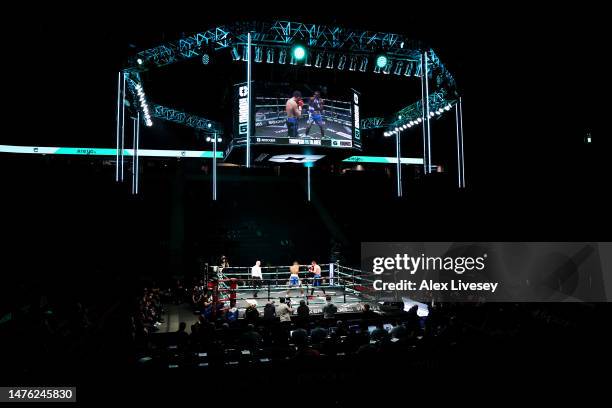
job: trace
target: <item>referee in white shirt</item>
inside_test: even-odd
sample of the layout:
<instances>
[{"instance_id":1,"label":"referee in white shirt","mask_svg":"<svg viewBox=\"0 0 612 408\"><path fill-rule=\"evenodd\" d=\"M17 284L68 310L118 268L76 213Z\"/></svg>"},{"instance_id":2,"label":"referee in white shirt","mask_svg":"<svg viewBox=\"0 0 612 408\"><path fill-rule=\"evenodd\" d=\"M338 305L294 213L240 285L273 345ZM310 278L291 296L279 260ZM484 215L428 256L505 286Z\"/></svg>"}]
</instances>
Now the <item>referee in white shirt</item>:
<instances>
[{"instance_id":1,"label":"referee in white shirt","mask_svg":"<svg viewBox=\"0 0 612 408\"><path fill-rule=\"evenodd\" d=\"M258 297L258 288L262 288L262 273L261 264L260 260L257 260L255 264L251 269L251 279L253 287L255 288L254 295L253 295L255 298Z\"/></svg>"}]
</instances>

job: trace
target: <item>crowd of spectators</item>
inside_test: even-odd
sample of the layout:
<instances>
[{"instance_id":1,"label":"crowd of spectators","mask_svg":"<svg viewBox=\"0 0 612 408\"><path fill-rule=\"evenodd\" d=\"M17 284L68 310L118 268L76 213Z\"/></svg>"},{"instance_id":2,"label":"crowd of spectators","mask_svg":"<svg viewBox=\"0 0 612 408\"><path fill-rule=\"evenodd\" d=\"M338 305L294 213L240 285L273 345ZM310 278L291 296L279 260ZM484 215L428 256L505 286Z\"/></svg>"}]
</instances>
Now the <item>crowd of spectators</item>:
<instances>
[{"instance_id":1,"label":"crowd of spectators","mask_svg":"<svg viewBox=\"0 0 612 408\"><path fill-rule=\"evenodd\" d=\"M144 341L150 334L158 331L158 327L164 322L163 316L162 299L163 294L159 288L156 287L152 288L144 288L142 295L138 299L137 310L131 318L132 333L135 341L140 342Z\"/></svg>"},{"instance_id":2,"label":"crowd of spectators","mask_svg":"<svg viewBox=\"0 0 612 408\"><path fill-rule=\"evenodd\" d=\"M192 305L197 316L197 321L189 327L182 321L177 332L156 335L154 341L147 341L145 346L140 348L142 355L156 355L159 361L175 360L181 364L195 364L200 356L205 355L206 365L221 365L247 357L252 361L272 361L286 359L306 359L330 356L358 355L411 347L415 346L426 337L438 332L427 325L428 320L417 316L417 307L393 317L383 316L371 310L369 304L364 304L361 313L338 314L338 309L328 295L322 315L311 316L309 307L303 299L295 306L288 297L269 301L260 312L255 305L247 307L242 318L238 318L237 309L224 307L215 315L208 314L203 303L192 301ZM156 307L155 294L147 293L143 299L142 306L147 309Z\"/></svg>"},{"instance_id":3,"label":"crowd of spectators","mask_svg":"<svg viewBox=\"0 0 612 408\"><path fill-rule=\"evenodd\" d=\"M530 349L535 341L544 341L557 333L572 332L575 318L560 319L554 314L549 315L544 305L477 303L472 304L452 303L429 304L427 317L415 305L411 310L382 313L364 302L360 312L340 313L328 296L321 313L312 314L310 307L304 299L281 298L268 301L263 308L251 305L239 315L237 308L220 305L213 314L211 298L200 281L182 288L180 296L176 291L163 292L156 289L146 289L140 299L137 317L143 335L136 339L136 357L142 367L199 369L240 367L277 366L293 362L313 367L320 363L330 368L329 361L343 360L343 370L350 371L351 363L361 367L370 363L380 365L382 361L411 364L413 368L443 369L468 362L481 348L507 350L496 359L512 359ZM197 320L193 323L181 322L177 331L168 333L156 333L163 311L162 304L164 302L190 305ZM486 359L481 364L488 364Z\"/></svg>"}]
</instances>

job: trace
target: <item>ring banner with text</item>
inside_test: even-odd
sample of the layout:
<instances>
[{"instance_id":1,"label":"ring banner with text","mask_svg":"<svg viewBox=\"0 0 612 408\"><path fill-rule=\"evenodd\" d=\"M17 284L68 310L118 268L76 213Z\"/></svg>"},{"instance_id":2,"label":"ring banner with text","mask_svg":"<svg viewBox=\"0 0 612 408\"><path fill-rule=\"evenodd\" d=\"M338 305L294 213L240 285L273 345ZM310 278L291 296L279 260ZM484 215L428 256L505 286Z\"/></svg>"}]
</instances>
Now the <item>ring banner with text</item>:
<instances>
[{"instance_id":1,"label":"ring banner with text","mask_svg":"<svg viewBox=\"0 0 612 408\"><path fill-rule=\"evenodd\" d=\"M361 248L361 264L363 273L361 285L378 299L391 299L408 298L414 301L429 301L474 302L485 301L508 302L608 302L612 294L612 242L364 242Z\"/></svg>"}]
</instances>

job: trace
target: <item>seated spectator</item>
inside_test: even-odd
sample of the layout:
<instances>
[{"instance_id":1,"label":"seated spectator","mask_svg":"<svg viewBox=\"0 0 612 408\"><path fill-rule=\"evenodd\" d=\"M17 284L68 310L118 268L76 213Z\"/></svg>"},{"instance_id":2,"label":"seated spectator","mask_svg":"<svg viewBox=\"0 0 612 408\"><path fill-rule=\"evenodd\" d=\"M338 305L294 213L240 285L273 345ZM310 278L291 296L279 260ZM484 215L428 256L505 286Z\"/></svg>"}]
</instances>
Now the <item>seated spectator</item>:
<instances>
[{"instance_id":1,"label":"seated spectator","mask_svg":"<svg viewBox=\"0 0 612 408\"><path fill-rule=\"evenodd\" d=\"M391 337L397 339L401 340L407 338L408 336L408 330L404 325L400 324L397 324L392 328L391 333Z\"/></svg>"},{"instance_id":2,"label":"seated spectator","mask_svg":"<svg viewBox=\"0 0 612 408\"><path fill-rule=\"evenodd\" d=\"M204 315L205 320L209 320L209 321L213 319L213 307L212 303L211 303L206 306L205 307L202 313L203 317Z\"/></svg>"},{"instance_id":3,"label":"seated spectator","mask_svg":"<svg viewBox=\"0 0 612 408\"><path fill-rule=\"evenodd\" d=\"M308 340L308 334L306 330L301 328L292 331L291 335L291 339L292 343L299 347L304 345L307 344Z\"/></svg>"},{"instance_id":4,"label":"seated spectator","mask_svg":"<svg viewBox=\"0 0 612 408\"><path fill-rule=\"evenodd\" d=\"M383 322L377 322L375 330L371 333L370 337L372 340L379 341L385 341L389 339L390 337L389 333L385 330Z\"/></svg>"},{"instance_id":5,"label":"seated spectator","mask_svg":"<svg viewBox=\"0 0 612 408\"><path fill-rule=\"evenodd\" d=\"M231 324L234 324L237 320L239 316L239 312L237 307L232 307L234 308L229 309L226 315L226 317L227 321Z\"/></svg>"},{"instance_id":6,"label":"seated spectator","mask_svg":"<svg viewBox=\"0 0 612 408\"><path fill-rule=\"evenodd\" d=\"M293 311L285 302L285 298L280 297L280 303L276 308L276 314L279 318L281 323L290 323L291 321L291 315Z\"/></svg>"},{"instance_id":7,"label":"seated spectator","mask_svg":"<svg viewBox=\"0 0 612 408\"><path fill-rule=\"evenodd\" d=\"M419 318L417 314L418 308L417 304L411 307L407 313L407 317L405 325L406 329L410 332L417 332L419 329Z\"/></svg>"},{"instance_id":8,"label":"seated spectator","mask_svg":"<svg viewBox=\"0 0 612 408\"><path fill-rule=\"evenodd\" d=\"M200 332L202 328L201 324L196 323L196 324L191 325L191 333L189 336L191 345L197 345L200 341L201 334Z\"/></svg>"},{"instance_id":9,"label":"seated spectator","mask_svg":"<svg viewBox=\"0 0 612 408\"><path fill-rule=\"evenodd\" d=\"M336 329L334 335L336 337L343 337L348 335L348 330L345 322L341 320L338 320L336 324Z\"/></svg>"},{"instance_id":10,"label":"seated spectator","mask_svg":"<svg viewBox=\"0 0 612 408\"><path fill-rule=\"evenodd\" d=\"M328 295L327 294L326 299L327 304L323 307L323 311L324 319L334 319L338 309L332 302L331 297L332 296Z\"/></svg>"},{"instance_id":11,"label":"seated spectator","mask_svg":"<svg viewBox=\"0 0 612 408\"><path fill-rule=\"evenodd\" d=\"M366 320L376 318L377 316L377 314L373 311L371 310L371 306L368 304L364 304L363 307L362 314L361 318Z\"/></svg>"},{"instance_id":12,"label":"seated spectator","mask_svg":"<svg viewBox=\"0 0 612 408\"><path fill-rule=\"evenodd\" d=\"M221 323L221 328L217 331L218 335L218 339L225 345L230 345L232 342L230 326L228 323Z\"/></svg>"},{"instance_id":13,"label":"seated spectator","mask_svg":"<svg viewBox=\"0 0 612 408\"><path fill-rule=\"evenodd\" d=\"M186 344L189 338L189 336L187 332L186 333L186 328L187 326L185 322L180 322L178 331L176 333L176 340L178 345L181 346Z\"/></svg>"},{"instance_id":14,"label":"seated spectator","mask_svg":"<svg viewBox=\"0 0 612 408\"><path fill-rule=\"evenodd\" d=\"M304 300L301 300L299 305L297 309L297 314L298 318L297 321L299 326L303 328L306 328L309 320L310 312L309 308Z\"/></svg>"},{"instance_id":15,"label":"seated spectator","mask_svg":"<svg viewBox=\"0 0 612 408\"><path fill-rule=\"evenodd\" d=\"M174 304L178 305L183 303L184 302L185 292L185 288L184 288L181 280L177 280L175 285L172 291L173 295L173 300Z\"/></svg>"},{"instance_id":16,"label":"seated spectator","mask_svg":"<svg viewBox=\"0 0 612 408\"><path fill-rule=\"evenodd\" d=\"M253 304L251 304L246 308L245 313L245 319L249 324L256 325L259 319L260 315L259 311L257 310L257 306Z\"/></svg>"},{"instance_id":17,"label":"seated spectator","mask_svg":"<svg viewBox=\"0 0 612 408\"><path fill-rule=\"evenodd\" d=\"M263 340L262 336L255 330L255 326L248 323L246 331L242 336L240 342L243 347L251 351L254 351L261 347Z\"/></svg>"},{"instance_id":18,"label":"seated spectator","mask_svg":"<svg viewBox=\"0 0 612 408\"><path fill-rule=\"evenodd\" d=\"M318 344L323 342L327 336L329 332L325 329L318 326L319 327L317 327L311 331L311 340L313 344Z\"/></svg>"},{"instance_id":19,"label":"seated spectator","mask_svg":"<svg viewBox=\"0 0 612 408\"><path fill-rule=\"evenodd\" d=\"M315 358L320 356L320 352L313 348L308 345L308 336L306 330L300 328L293 331L291 337L292 342L296 345L297 349L294 359L299 360Z\"/></svg>"},{"instance_id":20,"label":"seated spectator","mask_svg":"<svg viewBox=\"0 0 612 408\"><path fill-rule=\"evenodd\" d=\"M276 317L276 310L273 301L270 301L265 305L264 310L264 314L263 319L266 321L273 321Z\"/></svg>"},{"instance_id":21,"label":"seated spectator","mask_svg":"<svg viewBox=\"0 0 612 408\"><path fill-rule=\"evenodd\" d=\"M217 336L215 324L211 322L208 322L200 331L201 339L203 340L205 344L209 345L217 339Z\"/></svg>"}]
</instances>

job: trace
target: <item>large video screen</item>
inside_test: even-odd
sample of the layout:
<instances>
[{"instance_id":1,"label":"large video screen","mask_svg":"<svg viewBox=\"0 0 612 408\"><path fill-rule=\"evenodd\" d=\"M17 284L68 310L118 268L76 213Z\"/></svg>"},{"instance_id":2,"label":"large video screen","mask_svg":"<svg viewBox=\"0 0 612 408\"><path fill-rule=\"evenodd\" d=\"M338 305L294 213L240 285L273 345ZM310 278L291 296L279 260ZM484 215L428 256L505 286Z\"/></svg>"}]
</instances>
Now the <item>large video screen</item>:
<instances>
[{"instance_id":1,"label":"large video screen","mask_svg":"<svg viewBox=\"0 0 612 408\"><path fill-rule=\"evenodd\" d=\"M341 148L361 148L361 142L359 124L359 93L351 89L339 92L339 94L329 94L326 87L320 87L305 85L280 84L276 86L268 84L254 84L254 94L251 99L252 109L252 120L251 143L258 144L267 144Z\"/></svg>"}]
</instances>

